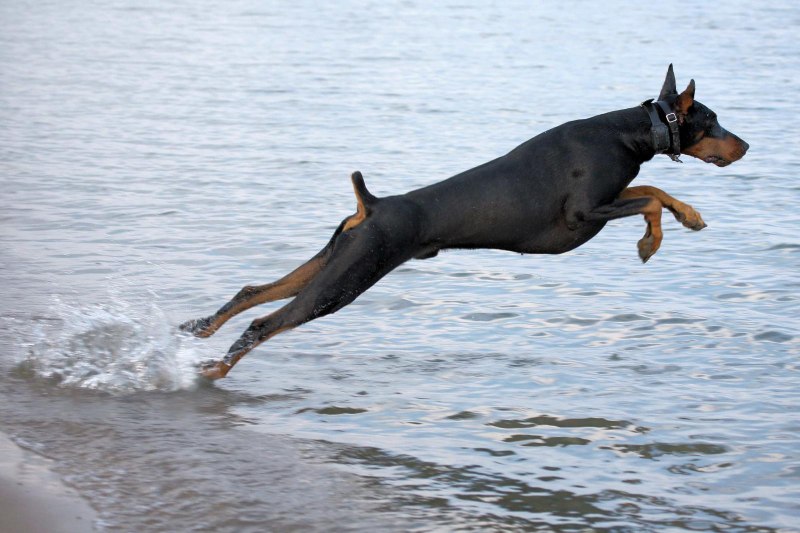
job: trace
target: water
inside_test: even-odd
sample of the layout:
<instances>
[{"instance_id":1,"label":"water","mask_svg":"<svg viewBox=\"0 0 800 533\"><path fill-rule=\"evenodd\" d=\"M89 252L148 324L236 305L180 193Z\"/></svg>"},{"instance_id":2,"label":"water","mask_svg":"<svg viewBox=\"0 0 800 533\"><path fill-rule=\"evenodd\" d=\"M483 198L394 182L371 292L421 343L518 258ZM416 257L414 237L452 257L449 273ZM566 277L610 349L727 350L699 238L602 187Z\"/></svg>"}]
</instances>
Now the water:
<instances>
[{"instance_id":1,"label":"water","mask_svg":"<svg viewBox=\"0 0 800 533\"><path fill-rule=\"evenodd\" d=\"M798 287L800 258L796 143L800 62L795 38L800 10L794 3L702 5L659 13L621 3L555 5L403 2L263 5L257 2L110 3L10 2L0 3L0 216L2 308L0 312L0 428L20 445L53 459L57 473L98 509L100 530L330 531L607 530L791 531L797 528L800 472ZM646 165L636 183L657 185L699 209L710 227L696 234L665 218L665 245L646 266L635 256L642 220L616 220L590 243L564 256L525 256L491 251L455 252L405 264L343 311L272 339L243 360L228 379L210 386L193 380L193 363L221 355L252 319L275 308L268 305L235 318L211 339L198 340L175 333L177 324L215 310L245 284L273 281L314 254L355 205L347 175L360 168L373 192L384 196L431 183L504 153L524 140L560 122L633 105L657 94L668 63L674 61L679 87L697 81L697 98L719 113L722 125L751 143L745 159L723 170L694 160L675 166L665 156Z\"/></svg>"}]
</instances>

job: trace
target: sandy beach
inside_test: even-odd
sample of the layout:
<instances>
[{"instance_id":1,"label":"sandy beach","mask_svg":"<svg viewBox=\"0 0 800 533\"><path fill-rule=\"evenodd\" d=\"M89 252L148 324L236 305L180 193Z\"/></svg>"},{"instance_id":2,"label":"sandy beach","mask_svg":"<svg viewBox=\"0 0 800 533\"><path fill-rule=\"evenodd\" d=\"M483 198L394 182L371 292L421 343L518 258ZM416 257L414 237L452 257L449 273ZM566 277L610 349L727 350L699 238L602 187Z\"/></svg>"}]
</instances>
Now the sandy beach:
<instances>
[{"instance_id":1,"label":"sandy beach","mask_svg":"<svg viewBox=\"0 0 800 533\"><path fill-rule=\"evenodd\" d=\"M49 461L32 453L21 449L0 432L0 530L4 533L19 533L36 531L80 533L94 531L93 525L97 517L93 509L72 489L64 484L50 469Z\"/></svg>"}]
</instances>

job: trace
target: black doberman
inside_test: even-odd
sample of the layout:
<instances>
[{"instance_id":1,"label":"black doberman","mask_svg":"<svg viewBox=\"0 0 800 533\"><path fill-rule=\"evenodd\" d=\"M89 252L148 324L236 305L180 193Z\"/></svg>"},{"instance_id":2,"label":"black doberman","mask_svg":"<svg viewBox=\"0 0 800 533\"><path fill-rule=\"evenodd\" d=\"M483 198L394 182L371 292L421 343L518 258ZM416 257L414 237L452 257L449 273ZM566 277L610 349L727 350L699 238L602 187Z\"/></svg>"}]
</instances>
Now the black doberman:
<instances>
[{"instance_id":1,"label":"black doberman","mask_svg":"<svg viewBox=\"0 0 800 533\"><path fill-rule=\"evenodd\" d=\"M682 153L722 167L742 158L749 144L721 127L713 110L694 100L695 80L679 95L671 64L657 101L564 124L540 134L501 157L433 185L396 196L377 198L368 192L359 171L351 175L357 201L357 212L343 220L326 246L309 261L275 283L246 287L212 316L187 322L180 327L200 337L210 336L231 317L256 305L294 296L288 304L265 317L254 320L221 361L206 362L200 372L209 379L223 378L245 354L272 336L343 308L392 270L408 260L433 258L440 250L490 248L529 254L560 254L576 248L594 237L609 220L642 214L648 226L637 247L642 261L646 261L658 250L662 239L661 210L667 207L681 224L695 231L706 226L697 210L652 186L628 187L643 163L664 152L675 159Z\"/></svg>"}]
</instances>

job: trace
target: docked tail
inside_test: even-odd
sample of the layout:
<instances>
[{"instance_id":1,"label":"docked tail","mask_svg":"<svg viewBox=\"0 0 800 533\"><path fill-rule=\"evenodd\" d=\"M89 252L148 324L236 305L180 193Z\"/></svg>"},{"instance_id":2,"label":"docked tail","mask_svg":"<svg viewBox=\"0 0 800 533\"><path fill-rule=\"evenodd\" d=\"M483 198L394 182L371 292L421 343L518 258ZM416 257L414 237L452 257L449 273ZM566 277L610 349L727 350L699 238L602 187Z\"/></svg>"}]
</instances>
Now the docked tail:
<instances>
[{"instance_id":1,"label":"docked tail","mask_svg":"<svg viewBox=\"0 0 800 533\"><path fill-rule=\"evenodd\" d=\"M346 231L359 225L371 214L372 208L378 200L375 196L370 193L367 189L361 172L356 171L351 174L351 178L357 202L357 212L345 220L342 230Z\"/></svg>"},{"instance_id":2,"label":"docked tail","mask_svg":"<svg viewBox=\"0 0 800 533\"><path fill-rule=\"evenodd\" d=\"M356 171L351 174L351 179L357 201L358 208L358 212L364 211L366 216L368 215L371 207L378 199L367 190L363 177L360 171Z\"/></svg>"}]
</instances>

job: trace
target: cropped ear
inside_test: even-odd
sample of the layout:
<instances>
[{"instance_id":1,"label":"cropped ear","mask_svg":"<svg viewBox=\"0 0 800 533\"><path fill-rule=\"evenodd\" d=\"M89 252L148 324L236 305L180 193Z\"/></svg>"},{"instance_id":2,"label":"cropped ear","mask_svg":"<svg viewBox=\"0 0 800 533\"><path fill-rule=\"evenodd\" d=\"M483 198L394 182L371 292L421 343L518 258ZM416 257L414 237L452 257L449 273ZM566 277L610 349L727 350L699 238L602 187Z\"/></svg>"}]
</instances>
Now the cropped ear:
<instances>
[{"instance_id":1,"label":"cropped ear","mask_svg":"<svg viewBox=\"0 0 800 533\"><path fill-rule=\"evenodd\" d=\"M659 96L657 100L664 100L668 96L672 95L677 94L676 82L672 64L670 64L667 72L666 77Z\"/></svg>"},{"instance_id":2,"label":"cropped ear","mask_svg":"<svg viewBox=\"0 0 800 533\"><path fill-rule=\"evenodd\" d=\"M695 86L694 80L692 79L686 89L678 97L675 103L676 112L680 115L686 115L694 102Z\"/></svg>"}]
</instances>

